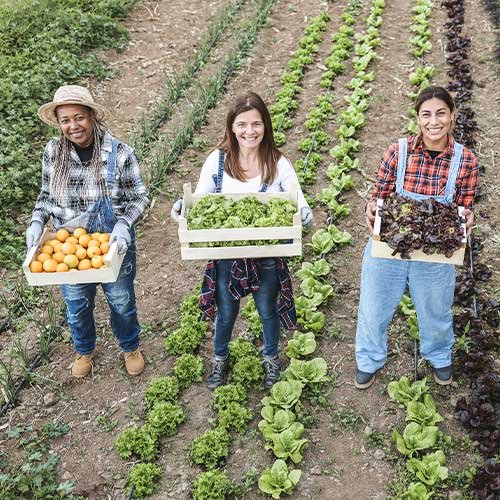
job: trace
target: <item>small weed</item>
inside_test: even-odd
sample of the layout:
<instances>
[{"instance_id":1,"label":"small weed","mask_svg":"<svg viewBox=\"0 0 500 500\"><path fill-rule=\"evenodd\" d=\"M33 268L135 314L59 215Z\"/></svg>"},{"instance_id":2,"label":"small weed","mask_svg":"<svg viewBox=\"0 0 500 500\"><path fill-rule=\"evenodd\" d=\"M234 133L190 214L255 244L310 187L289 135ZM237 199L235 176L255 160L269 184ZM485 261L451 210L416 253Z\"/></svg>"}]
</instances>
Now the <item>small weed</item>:
<instances>
[{"instance_id":1,"label":"small weed","mask_svg":"<svg viewBox=\"0 0 500 500\"><path fill-rule=\"evenodd\" d=\"M370 448L382 448L385 446L386 440L386 436L383 432L373 431L372 432L366 433L364 435L366 442L367 446Z\"/></svg>"},{"instance_id":2,"label":"small weed","mask_svg":"<svg viewBox=\"0 0 500 500\"><path fill-rule=\"evenodd\" d=\"M359 426L362 423L366 424L364 417L355 410L348 408L339 408L334 410L330 414L330 429L333 434L346 430L352 432L354 432Z\"/></svg>"},{"instance_id":3,"label":"small weed","mask_svg":"<svg viewBox=\"0 0 500 500\"><path fill-rule=\"evenodd\" d=\"M109 414L103 414L105 415L101 415L97 416L95 420L97 425L100 432L109 432L115 429L118 424L117 420L111 418Z\"/></svg>"}]
</instances>

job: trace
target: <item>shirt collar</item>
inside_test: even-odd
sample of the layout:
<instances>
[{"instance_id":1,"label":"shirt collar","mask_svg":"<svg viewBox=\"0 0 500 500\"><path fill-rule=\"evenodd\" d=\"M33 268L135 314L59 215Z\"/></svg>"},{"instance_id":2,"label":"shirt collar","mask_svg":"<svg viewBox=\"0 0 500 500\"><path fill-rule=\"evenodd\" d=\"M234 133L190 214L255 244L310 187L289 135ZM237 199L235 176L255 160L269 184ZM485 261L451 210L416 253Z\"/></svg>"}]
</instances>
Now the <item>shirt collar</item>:
<instances>
[{"instance_id":1,"label":"shirt collar","mask_svg":"<svg viewBox=\"0 0 500 500\"><path fill-rule=\"evenodd\" d=\"M411 154L420 148L423 154L424 149L421 134L417 134L419 135L410 136L409 141L409 147L408 149ZM454 148L454 140L450 134L448 134L448 142L445 148L440 154L444 154L451 158L453 154Z\"/></svg>"}]
</instances>

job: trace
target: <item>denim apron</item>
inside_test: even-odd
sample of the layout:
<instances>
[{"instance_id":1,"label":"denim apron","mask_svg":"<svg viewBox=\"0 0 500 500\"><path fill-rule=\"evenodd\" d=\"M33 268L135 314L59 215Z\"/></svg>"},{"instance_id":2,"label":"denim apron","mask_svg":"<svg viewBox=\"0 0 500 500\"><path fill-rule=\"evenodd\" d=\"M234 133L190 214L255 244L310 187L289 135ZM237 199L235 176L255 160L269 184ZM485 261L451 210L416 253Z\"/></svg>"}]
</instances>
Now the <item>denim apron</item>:
<instances>
[{"instance_id":1,"label":"denim apron","mask_svg":"<svg viewBox=\"0 0 500 500\"><path fill-rule=\"evenodd\" d=\"M263 357L273 359L277 356L280 332L280 321L277 306L277 296L280 285L276 265L276 260L272 258L254 259L259 270L259 276L260 286L258 291L253 293L254 300L263 326L263 338L264 342ZM216 285L216 294L217 312L215 322L214 353L217 358L224 359L228 356L228 345L231 338L235 321L239 311L239 300L234 299L228 289L231 275L231 269L234 261L230 259L216 261L216 269L217 283L226 282L226 286ZM215 193L221 193L224 170L225 153L219 149L218 172L212 176L215 184ZM265 181L258 192L266 192L269 184Z\"/></svg>"},{"instance_id":2,"label":"denim apron","mask_svg":"<svg viewBox=\"0 0 500 500\"><path fill-rule=\"evenodd\" d=\"M133 281L136 273L136 260L135 233L131 227L131 242L121 266L116 282L101 284L110 308L110 319L113 332L124 352L130 352L136 349L139 343L140 326L138 322L136 303ZM67 308L67 319L71 332L76 351L80 354L89 354L95 349L96 332L93 314L96 286L95 282L90 284L62 285L62 292ZM117 220L112 207L112 192L115 180L118 141L112 138L112 149L108 156L107 162L106 191L101 198L79 216L67 222L63 227L73 230L79 227L85 227L89 233L96 232L111 232Z\"/></svg>"},{"instance_id":3,"label":"denim apron","mask_svg":"<svg viewBox=\"0 0 500 500\"><path fill-rule=\"evenodd\" d=\"M451 350L454 340L451 309L453 302L455 282L455 267L451 264L443 264L406 260L375 258L371 256L371 238L365 249L362 266L361 285L356 336L356 359L358 369L372 374L385 365L387 357L387 329L402 297L408 286L417 314L420 337L420 353L434 368L443 368L451 365ZM455 142L446 185L444 192L431 197L443 203L452 203L464 145ZM399 140L398 161L395 191L398 195L417 200L426 200L429 196L407 191L403 187L407 164L408 143L405 137Z\"/></svg>"}]
</instances>

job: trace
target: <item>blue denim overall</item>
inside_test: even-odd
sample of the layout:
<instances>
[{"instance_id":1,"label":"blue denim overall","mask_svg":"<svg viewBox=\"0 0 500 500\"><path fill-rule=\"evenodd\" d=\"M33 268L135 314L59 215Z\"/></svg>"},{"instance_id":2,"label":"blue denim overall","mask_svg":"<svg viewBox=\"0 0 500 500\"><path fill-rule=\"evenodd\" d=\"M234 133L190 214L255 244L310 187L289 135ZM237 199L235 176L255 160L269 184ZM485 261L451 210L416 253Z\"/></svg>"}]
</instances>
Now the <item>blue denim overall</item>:
<instances>
[{"instance_id":1,"label":"blue denim overall","mask_svg":"<svg viewBox=\"0 0 500 500\"><path fill-rule=\"evenodd\" d=\"M110 308L110 316L112 329L123 351L130 352L136 349L139 344L140 327L138 322L135 295L133 283L136 272L136 258L135 235L131 228L132 242L124 258L117 280L112 283L102 283L101 285ZM96 283L90 284L62 285L62 291L67 309L67 321L71 331L75 349L80 354L89 354L95 349L96 333L93 313L96 290ZM81 216L67 224L71 227L83 220L87 220L85 226L88 232L111 232L117 220L112 207L111 195L115 178L116 159L118 140L112 139L112 150L108 156L107 165L106 194Z\"/></svg>"},{"instance_id":2,"label":"blue denim overall","mask_svg":"<svg viewBox=\"0 0 500 500\"><path fill-rule=\"evenodd\" d=\"M263 328L263 341L264 345L263 354L265 358L275 358L278 354L278 348L280 333L280 323L277 304L277 298L280 287L275 258L254 259L259 269L259 290L252 293ZM228 290L233 260L216 260L216 299L217 311L215 322L214 354L217 359L226 359L228 355L228 345L232 335L233 327L239 311L240 301L235 299ZM219 155L218 174L213 176L216 188L215 192L220 193L222 189L222 183L224 171L224 154L221 150ZM265 192L268 187L268 183L263 183L259 192Z\"/></svg>"},{"instance_id":3,"label":"blue denim overall","mask_svg":"<svg viewBox=\"0 0 500 500\"><path fill-rule=\"evenodd\" d=\"M371 238L364 251L362 268L360 298L356 337L356 359L358 369L371 374L385 365L387 357L387 328L405 291L408 286L417 314L420 336L420 353L434 368L443 368L451 365L451 350L454 340L451 308L453 303L455 282L455 265L421 262L417 261L376 258L371 257ZM433 198L440 202L447 203L452 202L463 149L462 145L455 142L450 168L444 194ZM407 139L399 139L399 148L396 187L396 194L406 197L419 200L430 198L428 196L415 193L403 189L403 185L407 163Z\"/></svg>"}]
</instances>

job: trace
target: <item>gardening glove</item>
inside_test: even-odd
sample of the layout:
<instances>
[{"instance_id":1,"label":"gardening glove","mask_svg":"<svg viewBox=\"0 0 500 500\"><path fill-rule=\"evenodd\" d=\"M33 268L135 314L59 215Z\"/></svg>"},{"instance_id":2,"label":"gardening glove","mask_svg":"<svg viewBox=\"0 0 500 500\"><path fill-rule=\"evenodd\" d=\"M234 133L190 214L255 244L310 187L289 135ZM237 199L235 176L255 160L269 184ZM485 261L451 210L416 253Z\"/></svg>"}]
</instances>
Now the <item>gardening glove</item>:
<instances>
[{"instance_id":1,"label":"gardening glove","mask_svg":"<svg viewBox=\"0 0 500 500\"><path fill-rule=\"evenodd\" d=\"M28 251L34 246L38 243L43 232L43 224L38 221L32 221L26 232L26 244Z\"/></svg>"},{"instance_id":2,"label":"gardening glove","mask_svg":"<svg viewBox=\"0 0 500 500\"><path fill-rule=\"evenodd\" d=\"M173 205L171 211L171 218L176 222L178 222L179 217L181 213L182 207L182 198L179 198Z\"/></svg>"},{"instance_id":3,"label":"gardening glove","mask_svg":"<svg viewBox=\"0 0 500 500\"><path fill-rule=\"evenodd\" d=\"M116 223L111 234L109 243L111 244L116 241L118 248L118 253L121 255L126 253L128 248L131 243L131 238L130 229L127 223L121 220Z\"/></svg>"},{"instance_id":4,"label":"gardening glove","mask_svg":"<svg viewBox=\"0 0 500 500\"><path fill-rule=\"evenodd\" d=\"M308 230L312 227L314 219L313 214L310 208L306 206L305 206L303 207L302 207L300 212L301 216L301 222L303 227L307 230Z\"/></svg>"}]
</instances>

